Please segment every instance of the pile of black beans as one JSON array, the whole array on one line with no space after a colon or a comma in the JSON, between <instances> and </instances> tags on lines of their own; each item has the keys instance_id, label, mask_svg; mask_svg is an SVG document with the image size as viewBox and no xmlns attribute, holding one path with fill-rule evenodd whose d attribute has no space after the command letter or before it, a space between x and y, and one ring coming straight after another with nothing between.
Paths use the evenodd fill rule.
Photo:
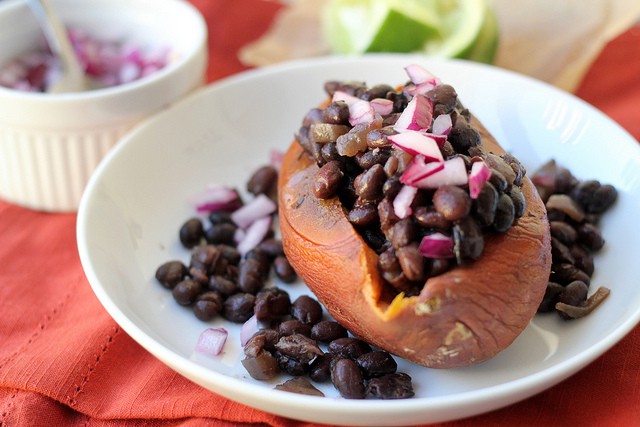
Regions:
<instances>
[{"instance_id":1,"label":"pile of black beans","mask_svg":"<svg viewBox=\"0 0 640 427\"><path fill-rule=\"evenodd\" d=\"M399 399L412 397L414 393L410 376L397 371L397 363L388 352L373 349L368 343L351 336L345 328L335 321L325 320L321 305L311 297L304 294L291 303L288 292L276 287L264 289L257 294L255 313L259 323L269 325L260 330L246 343L242 363L252 377L259 380L270 380L283 372L296 377L308 376L311 380L320 383L331 381L342 397L352 399L362 399L368 396L383 399ZM319 394L309 381L303 389L306 394Z\"/></svg>"},{"instance_id":2,"label":"pile of black beans","mask_svg":"<svg viewBox=\"0 0 640 427\"><path fill-rule=\"evenodd\" d=\"M257 293L263 288L272 270L283 283L291 283L298 277L284 255L281 241L274 237L273 230L259 245L242 256L236 248L234 237L237 228L231 219L231 211L217 211L210 214L207 221L197 217L189 218L179 229L179 239L183 246L190 250L190 258L188 263L178 260L171 260L158 267L155 277L162 285L171 290L174 298L179 304L192 307L197 318L204 321L211 320L219 314L228 320L239 324L252 317ZM258 169L247 182L247 190L254 194L272 194L277 180L277 171L270 165ZM233 206L238 207L242 205L241 199Z\"/></svg>"},{"instance_id":3,"label":"pile of black beans","mask_svg":"<svg viewBox=\"0 0 640 427\"><path fill-rule=\"evenodd\" d=\"M547 290L538 312L557 312L564 319L580 318L589 314L609 295L609 289L602 287L595 291L592 296L587 298L594 269L594 255L604 246L605 242L598 227L599 219L616 201L618 194L616 188L608 184L603 184L597 180L577 180L570 171L551 160L544 165L532 176L532 180L546 206L549 220L552 239L552 267Z\"/></svg>"},{"instance_id":4,"label":"pile of black beans","mask_svg":"<svg viewBox=\"0 0 640 427\"><path fill-rule=\"evenodd\" d=\"M400 178L412 157L401 149L393 147L387 136L395 133L392 126L410 101L410 96L387 85L377 85L369 88L364 83L344 82L328 82L324 89L330 97L338 90L365 100L380 98L392 100L394 104L392 113L368 124L349 125L349 109L344 101L331 102L324 107L311 109L305 117L296 137L297 141L313 158L320 168L313 193L319 198L325 199L337 196L345 210L347 217L370 247L379 254L379 266L383 277L396 291L411 295L419 293L427 278L441 274L454 266L471 262L479 258L483 251L485 234L506 231L526 210L526 202L521 190L525 169L513 156L506 154L500 156L487 152L481 144L481 135L471 124L470 112L461 105L455 89L445 84L439 85L426 94L433 104L433 119L442 114L451 114L453 127L441 151L445 160L457 157L464 159L468 172L473 161L484 160L491 169L491 180L485 184L477 200L471 199L467 187L443 186L435 191L420 190L412 205L413 214L401 220L394 214L393 201L402 186ZM454 240L454 259L429 259L422 256L418 249L422 236L436 231L451 236Z\"/></svg>"},{"instance_id":5,"label":"pile of black beans","mask_svg":"<svg viewBox=\"0 0 640 427\"><path fill-rule=\"evenodd\" d=\"M397 365L390 353L373 350L369 344L350 336L348 331L335 321L325 320L323 309L317 300L303 294L292 302L287 292L279 287L265 287L272 271L284 284L294 282L297 276L284 254L282 243L272 232L256 247L242 256L235 246L234 236L236 229L228 211L217 211L210 214L206 220L194 216L183 223L178 232L181 244L190 251L189 263L174 259L157 267L155 277L160 284L171 291L177 304L191 307L196 317L205 322L220 316L234 323L244 323L255 314L262 328L247 343L244 349L245 358L242 362L249 375L259 380L269 380L283 372L294 376L295 380L279 385L278 389L308 394L322 395L306 378L318 382L331 381L344 398L363 398L367 396L385 399L409 398L414 395L411 379L407 374L396 372ZM277 172L271 165L257 170L248 181L247 190L254 195L267 194L273 198ZM242 199L231 205L236 208L242 206ZM326 346L327 351L322 351L319 345Z\"/></svg>"}]
</instances>

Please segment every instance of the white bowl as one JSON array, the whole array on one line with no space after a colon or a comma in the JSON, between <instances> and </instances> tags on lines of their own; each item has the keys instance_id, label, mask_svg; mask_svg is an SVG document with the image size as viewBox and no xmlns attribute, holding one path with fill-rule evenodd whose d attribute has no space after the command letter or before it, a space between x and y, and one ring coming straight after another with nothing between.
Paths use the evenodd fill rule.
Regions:
<instances>
[{"instance_id":1,"label":"white bowl","mask_svg":"<svg viewBox=\"0 0 640 427\"><path fill-rule=\"evenodd\" d=\"M209 86L151 119L126 136L99 167L89 183L78 212L77 233L79 254L87 277L101 303L123 329L150 352L180 374L218 394L279 415L321 423L345 425L408 425L441 422L486 412L529 397L571 376L610 348L640 322L640 289L634 265L640 253L632 235L638 235L636 214L640 208L640 146L629 134L594 108L571 95L543 83L502 69L460 61L438 61L417 55L376 55L359 58L321 58L252 70ZM154 277L158 265L175 258L188 262L189 252L180 245L177 230L184 221L196 213L191 199L213 182L243 189L251 171L268 162L271 149L286 150L305 113L324 99L323 83L328 80L364 81L372 85L380 83L397 84L407 79L402 67L418 62L456 88L463 103L483 122L505 149L517 156L531 173L552 157L582 179L597 179L617 186L620 196L613 209L605 214L600 224L607 245L596 256L596 271L592 279L591 293L599 286L611 287L611 296L589 316L567 323L554 313L537 316L512 345L490 361L472 367L448 370L428 369L398 359L399 370L412 375L416 397L410 400L342 400L330 384L316 384L329 398L297 395L272 388L289 377L283 376L272 382L253 381L241 364L240 326L219 318L203 324L189 308L178 305ZM222 355L208 358L193 351L200 333L207 327L224 327L230 332ZM283 284L273 280L294 298L309 291L303 283ZM629 355L630 364L638 357Z\"/></svg>"},{"instance_id":2,"label":"white bowl","mask_svg":"<svg viewBox=\"0 0 640 427\"><path fill-rule=\"evenodd\" d=\"M66 25L85 30L97 39L113 36L114 29L128 41L141 46L159 46L171 49L173 59L165 68L134 82L113 87L77 93L55 94L23 92L0 87L0 196L8 201L35 209L50 211L73 211L77 209L82 193L91 174L103 157L117 142L122 135L136 124L202 86L207 62L206 25L200 13L187 2L178 0L51 0L52 6ZM34 17L24 1L7 0L0 2L0 66L23 54L34 50L42 36Z\"/></svg>"}]
</instances>

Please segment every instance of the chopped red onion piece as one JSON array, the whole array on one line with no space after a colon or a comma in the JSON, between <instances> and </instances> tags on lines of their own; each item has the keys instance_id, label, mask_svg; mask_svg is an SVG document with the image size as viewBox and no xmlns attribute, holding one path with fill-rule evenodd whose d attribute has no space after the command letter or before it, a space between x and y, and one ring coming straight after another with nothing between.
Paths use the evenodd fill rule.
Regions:
<instances>
[{"instance_id":1,"label":"chopped red onion piece","mask_svg":"<svg viewBox=\"0 0 640 427\"><path fill-rule=\"evenodd\" d=\"M417 182L426 177L443 169L444 167L444 162L427 162L424 156L420 155L416 155L401 176L400 181L404 184L409 185L413 185Z\"/></svg>"},{"instance_id":2,"label":"chopped red onion piece","mask_svg":"<svg viewBox=\"0 0 640 427\"><path fill-rule=\"evenodd\" d=\"M488 181L491 175L491 169L486 165L484 161L477 161L472 164L471 169L468 180L470 198L475 200L478 196L484 184L484 183Z\"/></svg>"},{"instance_id":3,"label":"chopped red onion piece","mask_svg":"<svg viewBox=\"0 0 640 427\"><path fill-rule=\"evenodd\" d=\"M424 178L413 184L418 188L425 189L436 189L445 185L454 185L461 186L468 183L468 175L464 161L460 156L444 161L444 167L443 169Z\"/></svg>"},{"instance_id":4,"label":"chopped red onion piece","mask_svg":"<svg viewBox=\"0 0 640 427\"><path fill-rule=\"evenodd\" d=\"M423 95L416 95L411 100L394 125L394 130L398 132L403 132L407 130L426 130L431 126L432 120L432 113L433 107L431 101Z\"/></svg>"},{"instance_id":5,"label":"chopped red onion piece","mask_svg":"<svg viewBox=\"0 0 640 427\"><path fill-rule=\"evenodd\" d=\"M360 100L350 105L349 106L349 122L352 126L356 126L358 124L364 124L372 122L374 120L376 113L369 101Z\"/></svg>"},{"instance_id":6,"label":"chopped red onion piece","mask_svg":"<svg viewBox=\"0 0 640 427\"><path fill-rule=\"evenodd\" d=\"M453 250L454 246L454 242L452 238L441 233L437 232L432 234L424 236L419 246L419 250L422 255L427 258L432 258L436 259L441 258L452 258L454 255Z\"/></svg>"},{"instance_id":7,"label":"chopped red onion piece","mask_svg":"<svg viewBox=\"0 0 640 427\"><path fill-rule=\"evenodd\" d=\"M350 106L357 102L361 101L361 99L342 91L335 91L333 96L332 98L332 102L344 101L348 106Z\"/></svg>"},{"instance_id":8,"label":"chopped red onion piece","mask_svg":"<svg viewBox=\"0 0 640 427\"><path fill-rule=\"evenodd\" d=\"M236 245L243 240L246 234L246 230L241 228L236 228L233 238Z\"/></svg>"},{"instance_id":9,"label":"chopped red onion piece","mask_svg":"<svg viewBox=\"0 0 640 427\"><path fill-rule=\"evenodd\" d=\"M248 226L244 235L237 245L237 249L241 255L244 255L251 250L255 248L258 244L262 242L270 229L272 220L272 216L268 215L257 219Z\"/></svg>"},{"instance_id":10,"label":"chopped red onion piece","mask_svg":"<svg viewBox=\"0 0 640 427\"><path fill-rule=\"evenodd\" d=\"M418 85L411 83L408 84L403 87L403 91L412 96L419 95L424 95L440 84L440 82L435 83L430 81L428 81Z\"/></svg>"},{"instance_id":11,"label":"chopped red onion piece","mask_svg":"<svg viewBox=\"0 0 640 427\"><path fill-rule=\"evenodd\" d=\"M275 203L270 198L263 194L260 194L243 206L235 211L231 215L231 219L238 227L243 228L247 227L256 220L272 213L276 211L277 207Z\"/></svg>"},{"instance_id":12,"label":"chopped red onion piece","mask_svg":"<svg viewBox=\"0 0 640 427\"><path fill-rule=\"evenodd\" d=\"M255 314L250 318L243 324L241 328L240 335L241 346L244 347L251 337L252 338L259 329L257 317Z\"/></svg>"},{"instance_id":13,"label":"chopped red onion piece","mask_svg":"<svg viewBox=\"0 0 640 427\"><path fill-rule=\"evenodd\" d=\"M206 354L211 356L215 356L220 354L226 342L228 335L227 329L221 328L207 328L199 336L195 349L196 352Z\"/></svg>"},{"instance_id":14,"label":"chopped red onion piece","mask_svg":"<svg viewBox=\"0 0 640 427\"><path fill-rule=\"evenodd\" d=\"M381 116L385 116L391 114L393 110L393 106L394 104L392 100L381 98L375 98L370 101L371 106L372 106L376 113L380 114Z\"/></svg>"},{"instance_id":15,"label":"chopped red onion piece","mask_svg":"<svg viewBox=\"0 0 640 427\"><path fill-rule=\"evenodd\" d=\"M404 185L400 190L396 196L393 202L394 213L401 219L408 217L412 212L411 205L413 201L418 190L417 188L408 185Z\"/></svg>"},{"instance_id":16,"label":"chopped red onion piece","mask_svg":"<svg viewBox=\"0 0 640 427\"><path fill-rule=\"evenodd\" d=\"M411 131L406 131L401 133L387 136L389 141L411 154L419 154L425 157L427 161L437 161L441 162L444 160L438 144L433 138L421 132Z\"/></svg>"},{"instance_id":17,"label":"chopped red onion piece","mask_svg":"<svg viewBox=\"0 0 640 427\"><path fill-rule=\"evenodd\" d=\"M441 114L434 119L432 126L432 130L433 134L440 135L445 135L445 136L449 134L452 128L452 120L450 114Z\"/></svg>"},{"instance_id":18,"label":"chopped red onion piece","mask_svg":"<svg viewBox=\"0 0 640 427\"><path fill-rule=\"evenodd\" d=\"M229 211L237 209L241 204L238 193L232 188L222 185L212 184L204 191L192 198L191 202L196 208L197 212L208 213L218 211Z\"/></svg>"},{"instance_id":19,"label":"chopped red onion piece","mask_svg":"<svg viewBox=\"0 0 640 427\"><path fill-rule=\"evenodd\" d=\"M440 84L440 80L434 75L423 67L417 64L410 64L404 68L411 82L415 84L415 85L419 85L427 82L431 82L435 86Z\"/></svg>"}]
</instances>

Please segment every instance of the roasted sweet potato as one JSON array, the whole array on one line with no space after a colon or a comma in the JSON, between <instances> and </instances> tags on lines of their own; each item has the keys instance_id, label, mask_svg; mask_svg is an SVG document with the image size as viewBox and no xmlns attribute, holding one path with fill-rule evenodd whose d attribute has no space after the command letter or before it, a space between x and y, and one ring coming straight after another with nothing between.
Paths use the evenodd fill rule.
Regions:
<instances>
[{"instance_id":1,"label":"roasted sweet potato","mask_svg":"<svg viewBox=\"0 0 640 427\"><path fill-rule=\"evenodd\" d=\"M527 207L525 212L507 232L486 236L484 254L472 264L457 267L441 275L428 279L419 295L408 297L392 291L383 281L377 266L378 256L365 242L347 219L338 197L322 200L313 195L313 184L319 166L295 141L285 155L279 178L279 212L285 253L297 272L334 318L359 337L383 349L419 364L435 368L463 367L485 361L510 345L529 323L542 299L548 280L551 261L549 227L544 206L530 180L525 177L522 188ZM486 149L497 154L504 152L485 128L474 117L473 124L480 133Z\"/></svg>"}]
</instances>

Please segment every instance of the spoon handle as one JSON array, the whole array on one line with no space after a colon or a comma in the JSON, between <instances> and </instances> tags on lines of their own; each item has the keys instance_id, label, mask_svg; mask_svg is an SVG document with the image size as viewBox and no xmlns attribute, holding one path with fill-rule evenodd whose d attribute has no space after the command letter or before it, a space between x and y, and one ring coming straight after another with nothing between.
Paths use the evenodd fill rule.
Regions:
<instances>
[{"instance_id":1,"label":"spoon handle","mask_svg":"<svg viewBox=\"0 0 640 427\"><path fill-rule=\"evenodd\" d=\"M61 65L62 71L60 78L49 85L47 92L52 93L73 92L87 90L87 83L83 68L80 64L69 39L65 27L54 12L47 0L28 0L28 3L42 30L53 53L59 60Z\"/></svg>"}]
</instances>

